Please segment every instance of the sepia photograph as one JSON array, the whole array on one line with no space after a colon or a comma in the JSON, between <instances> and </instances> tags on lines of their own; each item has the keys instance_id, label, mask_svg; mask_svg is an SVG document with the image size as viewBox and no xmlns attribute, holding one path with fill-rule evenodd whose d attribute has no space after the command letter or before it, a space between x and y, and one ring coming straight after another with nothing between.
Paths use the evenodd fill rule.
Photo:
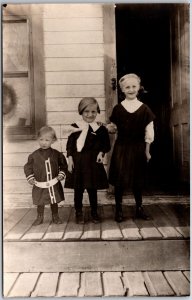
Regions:
<instances>
[{"instance_id":1,"label":"sepia photograph","mask_svg":"<svg viewBox=\"0 0 192 300\"><path fill-rule=\"evenodd\" d=\"M1 4L2 49L1 53L2 67L2 187L2 294L3 298L58 297L121 297L190 296L190 49L190 2L162 3L40 3L12 3Z\"/></svg>"}]
</instances>

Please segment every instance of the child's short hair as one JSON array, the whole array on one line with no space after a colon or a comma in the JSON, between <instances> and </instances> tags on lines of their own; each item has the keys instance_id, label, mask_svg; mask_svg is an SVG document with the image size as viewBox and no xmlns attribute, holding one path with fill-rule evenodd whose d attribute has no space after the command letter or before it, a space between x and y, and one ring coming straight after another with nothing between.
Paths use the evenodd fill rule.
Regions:
<instances>
[{"instance_id":1,"label":"child's short hair","mask_svg":"<svg viewBox=\"0 0 192 300\"><path fill-rule=\"evenodd\" d=\"M55 140L56 142L57 138L55 130L51 127L49 126L44 126L40 128L37 134L37 136L38 138L45 134L50 133L52 136L53 140Z\"/></svg>"},{"instance_id":2,"label":"child's short hair","mask_svg":"<svg viewBox=\"0 0 192 300\"><path fill-rule=\"evenodd\" d=\"M81 116L84 110L85 110L88 105L92 105L93 104L97 105L97 112L100 113L100 108L98 103L96 99L92 97L85 97L81 99L78 106L78 111Z\"/></svg>"},{"instance_id":3,"label":"child's short hair","mask_svg":"<svg viewBox=\"0 0 192 300\"><path fill-rule=\"evenodd\" d=\"M131 78L135 78L138 82L140 85L141 81L141 80L139 76L134 73L131 73L127 74L120 78L119 83L119 84L122 89L122 86L125 80Z\"/></svg>"}]
</instances>

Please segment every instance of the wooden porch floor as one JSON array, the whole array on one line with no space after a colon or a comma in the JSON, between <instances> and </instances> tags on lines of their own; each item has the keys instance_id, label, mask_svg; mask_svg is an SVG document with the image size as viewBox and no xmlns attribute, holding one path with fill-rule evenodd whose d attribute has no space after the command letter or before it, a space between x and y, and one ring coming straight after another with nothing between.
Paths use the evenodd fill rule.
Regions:
<instances>
[{"instance_id":1,"label":"wooden porch floor","mask_svg":"<svg viewBox=\"0 0 192 300\"><path fill-rule=\"evenodd\" d=\"M4 220L4 297L34 297L43 296L47 297L62 296L172 296L186 296L190 294L189 253L190 224L189 203L159 203L145 206L146 211L152 217L150 221L137 220L133 219L135 207L131 205L124 205L124 222L118 224L114 220L114 205L100 205L99 210L102 221L100 224L92 224L90 218L90 210L88 206L84 207L85 225L75 224L74 208L70 206L59 207L59 213L64 224L56 225L51 223L51 213L49 208L45 208L45 216L44 223L35 227L31 225L36 216L36 208L5 209L3 214Z\"/></svg>"}]
</instances>

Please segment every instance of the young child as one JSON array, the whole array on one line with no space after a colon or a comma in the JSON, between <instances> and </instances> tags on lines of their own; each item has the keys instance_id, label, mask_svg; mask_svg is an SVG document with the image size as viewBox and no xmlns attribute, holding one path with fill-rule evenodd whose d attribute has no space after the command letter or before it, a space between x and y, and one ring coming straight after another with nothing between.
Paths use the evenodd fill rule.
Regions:
<instances>
[{"instance_id":1,"label":"young child","mask_svg":"<svg viewBox=\"0 0 192 300\"><path fill-rule=\"evenodd\" d=\"M84 224L84 220L82 210L82 203L84 190L86 189L88 193L91 209L92 222L96 223L100 222L97 210L97 189L106 189L108 186L107 176L103 164L104 154L110 150L110 144L108 132L106 128L95 121L97 114L101 112L97 100L94 98L88 97L81 100L78 107L78 111L83 120L72 125L76 130L68 137L67 146L68 168L69 173L66 178L65 187L74 189L74 202L76 214L76 223Z\"/></svg>"},{"instance_id":2,"label":"young child","mask_svg":"<svg viewBox=\"0 0 192 300\"><path fill-rule=\"evenodd\" d=\"M110 118L111 124L109 124L108 129L114 132L115 125L118 132L113 151L111 161L109 172L109 183L115 186L115 194L116 210L115 219L118 223L123 221L122 204L122 197L124 191L131 187L136 201L136 218L149 219L149 218L145 213L142 206L142 190L143 188L147 163L151 159L150 150L150 145L154 139L154 132L153 121L155 117L149 107L136 98L140 88L140 78L135 74L127 74L119 80L120 87L126 98L121 103L116 105L113 110Z\"/></svg>"},{"instance_id":3,"label":"young child","mask_svg":"<svg viewBox=\"0 0 192 300\"><path fill-rule=\"evenodd\" d=\"M60 218L58 214L58 203L64 199L64 194L62 186L60 181L65 178L65 174L67 170L67 163L65 158L63 154L56 150L50 147L57 139L56 134L53 128L45 126L39 130L38 135L38 141L40 148L35 151L29 155L28 160L24 167L24 171L28 182L33 186L32 192L33 204L37 205L37 218L32 225L39 225L43 223L44 215L44 209L45 205L50 204L52 213L52 219L53 223L58 224L62 223Z\"/></svg>"}]
</instances>

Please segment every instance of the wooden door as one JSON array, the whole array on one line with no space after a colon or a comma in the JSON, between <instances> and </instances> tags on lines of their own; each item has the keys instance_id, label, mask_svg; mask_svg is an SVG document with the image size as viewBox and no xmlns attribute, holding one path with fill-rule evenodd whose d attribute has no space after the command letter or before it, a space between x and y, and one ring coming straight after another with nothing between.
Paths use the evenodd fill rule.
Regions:
<instances>
[{"instance_id":1,"label":"wooden door","mask_svg":"<svg viewBox=\"0 0 192 300\"><path fill-rule=\"evenodd\" d=\"M171 121L170 119L171 124L173 143L173 158L176 174L179 182L189 182L189 129L189 81L189 4L181 4L177 5L171 16Z\"/></svg>"}]
</instances>

